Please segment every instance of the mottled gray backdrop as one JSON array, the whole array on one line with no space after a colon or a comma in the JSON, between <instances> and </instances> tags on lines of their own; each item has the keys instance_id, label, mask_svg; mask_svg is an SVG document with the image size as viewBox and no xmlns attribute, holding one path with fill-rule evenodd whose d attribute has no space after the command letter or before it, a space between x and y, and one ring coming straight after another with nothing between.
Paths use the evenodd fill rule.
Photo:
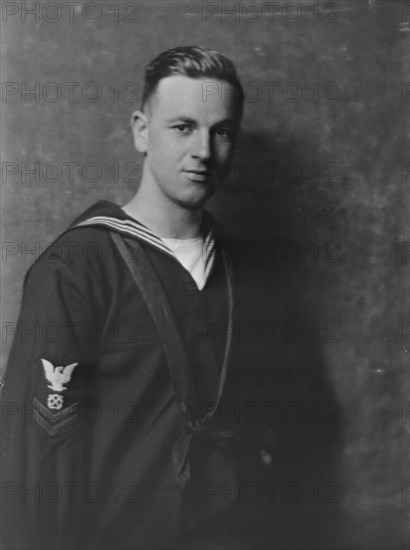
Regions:
<instances>
[{"instance_id":1,"label":"mottled gray backdrop","mask_svg":"<svg viewBox=\"0 0 410 550\"><path fill-rule=\"evenodd\" d=\"M408 545L409 481L409 330L409 123L410 87L409 64L410 2L369 0L346 0L335 2L185 2L181 1L95 2L4 2L2 8L3 65L2 70L2 344L5 363L19 307L24 273L41 251L80 212L102 197L123 204L135 193L141 173L141 159L133 148L129 125L130 113L140 106L143 67L158 53L176 45L200 44L223 51L235 61L247 96L241 139L230 177L221 191L211 201L211 211L250 244L244 252L281 273L310 304L311 344L321 352L343 418L342 497L335 505L345 514L344 537L333 541L333 548L404 548Z\"/></svg>"}]
</instances>

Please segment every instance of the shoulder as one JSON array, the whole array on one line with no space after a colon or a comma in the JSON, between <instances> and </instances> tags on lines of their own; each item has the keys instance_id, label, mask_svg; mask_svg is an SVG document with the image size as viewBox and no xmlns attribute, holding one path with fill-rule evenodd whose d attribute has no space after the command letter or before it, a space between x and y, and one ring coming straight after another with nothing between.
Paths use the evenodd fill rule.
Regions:
<instances>
[{"instance_id":1,"label":"shoulder","mask_svg":"<svg viewBox=\"0 0 410 550\"><path fill-rule=\"evenodd\" d=\"M109 233L107 229L93 226L85 227L72 226L47 246L29 269L25 278L25 286L29 280L38 283L54 280L56 277L62 280L89 287L97 279L101 278L106 270L104 266L109 269L110 264L115 262L115 248Z\"/></svg>"}]
</instances>

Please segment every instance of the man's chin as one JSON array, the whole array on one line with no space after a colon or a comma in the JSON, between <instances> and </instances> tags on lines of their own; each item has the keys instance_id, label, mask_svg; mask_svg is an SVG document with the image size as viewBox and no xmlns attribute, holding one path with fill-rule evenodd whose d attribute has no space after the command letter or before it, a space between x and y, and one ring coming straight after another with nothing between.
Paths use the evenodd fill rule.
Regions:
<instances>
[{"instance_id":1,"label":"man's chin","mask_svg":"<svg viewBox=\"0 0 410 550\"><path fill-rule=\"evenodd\" d=\"M194 193L190 196L184 197L179 199L178 203L185 208L192 209L200 209L205 207L205 205L215 192L217 188L212 187L201 193Z\"/></svg>"}]
</instances>

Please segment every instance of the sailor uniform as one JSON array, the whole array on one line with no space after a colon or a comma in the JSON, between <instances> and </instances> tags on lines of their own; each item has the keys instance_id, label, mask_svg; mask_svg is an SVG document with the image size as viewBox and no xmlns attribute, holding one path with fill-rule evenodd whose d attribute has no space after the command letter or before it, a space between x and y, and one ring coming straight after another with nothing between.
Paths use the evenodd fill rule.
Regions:
<instances>
[{"instance_id":1,"label":"sailor uniform","mask_svg":"<svg viewBox=\"0 0 410 550\"><path fill-rule=\"evenodd\" d=\"M201 292L189 272L184 269L164 242L143 225L131 219L118 206L102 201L82 215L30 269L26 279L18 332L15 337L6 378L4 401L33 409L23 423L19 413L8 419L6 431L12 434L9 455L12 475L6 466L7 480L15 490L13 547L68 548L168 548L181 529L182 489L190 477L188 454L194 432L204 431L205 423L199 428L206 407L221 397L228 364L226 341L204 334L204 328L213 324L228 326L232 308L229 299L227 269L210 227L204 224L204 260L206 286ZM181 409L190 403L179 402L172 382L161 336L147 304L136 285L128 266L139 264L133 248L139 243L153 272L158 273L186 354L189 372L176 374L185 377L177 382L183 391L190 390L193 409L188 420ZM112 234L127 241L127 253L121 256ZM66 373L65 387L57 384L56 376ZM90 518L99 523L97 532L89 531ZM28 490L38 490L38 494L26 494Z\"/></svg>"},{"instance_id":2,"label":"sailor uniform","mask_svg":"<svg viewBox=\"0 0 410 550\"><path fill-rule=\"evenodd\" d=\"M231 414L216 414L221 403L232 409L242 401L271 399L277 388L271 375L272 360L264 342L253 345L235 338L235 318L254 319L260 314L261 301L255 300L254 282L236 273L221 243L214 237L212 220L206 214L202 228L205 285L202 290L163 240L112 203L101 201L83 213L31 267L25 281L22 308L6 374L3 402L9 412L3 430L7 443L3 476L8 492L4 508L7 525L6 548L77 549L167 549L219 529L230 541L239 522L233 494L217 499L206 498L209 487L236 486L242 463L276 447L276 434L262 422L243 423ZM275 369L287 389L294 387L296 350L293 345L291 359L278 360ZM267 300L266 311L281 307Z\"/></svg>"}]
</instances>

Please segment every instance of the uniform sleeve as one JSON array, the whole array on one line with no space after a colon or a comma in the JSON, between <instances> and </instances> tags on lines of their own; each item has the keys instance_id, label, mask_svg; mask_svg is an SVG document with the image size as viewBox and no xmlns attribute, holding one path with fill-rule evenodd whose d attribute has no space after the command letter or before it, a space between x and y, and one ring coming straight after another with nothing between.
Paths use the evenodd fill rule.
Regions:
<instances>
[{"instance_id":1,"label":"uniform sleeve","mask_svg":"<svg viewBox=\"0 0 410 550\"><path fill-rule=\"evenodd\" d=\"M82 525L85 521L81 490L87 477L87 433L91 427L82 414L84 403L92 398L91 374L97 359L98 322L92 309L91 295L84 280L69 266L62 263L41 263L41 258L29 271L25 284L21 311L6 372L2 403L2 431L3 447L2 454L3 522L4 544L7 549L48 549L77 548L85 546Z\"/></svg>"}]
</instances>

